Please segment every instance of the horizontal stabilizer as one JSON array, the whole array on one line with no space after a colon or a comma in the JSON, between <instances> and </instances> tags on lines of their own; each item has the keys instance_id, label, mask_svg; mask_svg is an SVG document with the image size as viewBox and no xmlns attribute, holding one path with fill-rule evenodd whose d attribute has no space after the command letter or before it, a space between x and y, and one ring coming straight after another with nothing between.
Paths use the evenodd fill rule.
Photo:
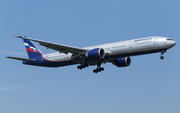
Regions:
<instances>
[{"instance_id":1,"label":"horizontal stabilizer","mask_svg":"<svg viewBox=\"0 0 180 113\"><path fill-rule=\"evenodd\" d=\"M23 58L13 57L7 56L9 57L5 57L8 58L18 60L22 61L33 62L36 60L34 59L27 59Z\"/></svg>"}]
</instances>

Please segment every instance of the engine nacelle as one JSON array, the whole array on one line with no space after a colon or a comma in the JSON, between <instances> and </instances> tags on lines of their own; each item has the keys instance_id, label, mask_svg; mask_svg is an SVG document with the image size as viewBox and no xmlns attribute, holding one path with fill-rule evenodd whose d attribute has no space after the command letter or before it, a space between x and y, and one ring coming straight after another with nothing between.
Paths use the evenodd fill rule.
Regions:
<instances>
[{"instance_id":1,"label":"engine nacelle","mask_svg":"<svg viewBox=\"0 0 180 113\"><path fill-rule=\"evenodd\" d=\"M131 64L131 60L130 57L125 57L121 58L118 58L112 63L118 67L126 67L130 65Z\"/></svg>"},{"instance_id":2,"label":"engine nacelle","mask_svg":"<svg viewBox=\"0 0 180 113\"><path fill-rule=\"evenodd\" d=\"M104 58L105 57L105 53L104 49L100 48L96 48L96 49L89 50L86 54L86 57L91 60L100 60Z\"/></svg>"}]
</instances>

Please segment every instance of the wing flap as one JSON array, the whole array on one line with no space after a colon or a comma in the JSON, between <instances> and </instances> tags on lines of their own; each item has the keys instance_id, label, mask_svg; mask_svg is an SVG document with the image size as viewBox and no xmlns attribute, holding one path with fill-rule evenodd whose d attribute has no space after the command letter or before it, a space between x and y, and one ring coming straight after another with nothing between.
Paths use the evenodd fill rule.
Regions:
<instances>
[{"instance_id":1,"label":"wing flap","mask_svg":"<svg viewBox=\"0 0 180 113\"><path fill-rule=\"evenodd\" d=\"M16 57L12 57L8 56L6 58L17 60L30 62L34 62L36 60L34 59L28 59Z\"/></svg>"}]
</instances>

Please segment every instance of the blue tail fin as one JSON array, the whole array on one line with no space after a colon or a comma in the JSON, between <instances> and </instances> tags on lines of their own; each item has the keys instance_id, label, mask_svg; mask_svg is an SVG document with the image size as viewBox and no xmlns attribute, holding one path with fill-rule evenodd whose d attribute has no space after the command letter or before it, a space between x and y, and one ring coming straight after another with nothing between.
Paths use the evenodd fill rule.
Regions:
<instances>
[{"instance_id":1,"label":"blue tail fin","mask_svg":"<svg viewBox=\"0 0 180 113\"><path fill-rule=\"evenodd\" d=\"M31 41L27 39L23 39L25 47L27 51L29 58L30 59L40 56L42 56L42 52L32 43L34 42L31 42Z\"/></svg>"}]
</instances>

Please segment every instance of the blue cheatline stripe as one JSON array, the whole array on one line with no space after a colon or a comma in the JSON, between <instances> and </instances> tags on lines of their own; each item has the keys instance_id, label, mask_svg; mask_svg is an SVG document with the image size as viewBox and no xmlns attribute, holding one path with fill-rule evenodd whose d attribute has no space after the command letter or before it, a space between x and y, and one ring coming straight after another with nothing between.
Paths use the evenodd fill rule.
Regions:
<instances>
[{"instance_id":1,"label":"blue cheatline stripe","mask_svg":"<svg viewBox=\"0 0 180 113\"><path fill-rule=\"evenodd\" d=\"M77 64L76 62L71 60L61 61L57 62L59 61L51 61L46 59L42 57L42 54L41 56L37 58L37 62L33 62L27 63L29 62L24 62L24 64L35 65L39 66L52 67L57 67L69 65ZM131 56L140 55L154 53L159 52L163 50L166 50L168 48L164 49L152 50L149 50L146 54L145 51L137 52L122 54L107 56L103 59L113 58L117 58ZM43 62L39 62L42 61L43 58ZM88 60L86 61L91 61L89 60Z\"/></svg>"}]
</instances>

